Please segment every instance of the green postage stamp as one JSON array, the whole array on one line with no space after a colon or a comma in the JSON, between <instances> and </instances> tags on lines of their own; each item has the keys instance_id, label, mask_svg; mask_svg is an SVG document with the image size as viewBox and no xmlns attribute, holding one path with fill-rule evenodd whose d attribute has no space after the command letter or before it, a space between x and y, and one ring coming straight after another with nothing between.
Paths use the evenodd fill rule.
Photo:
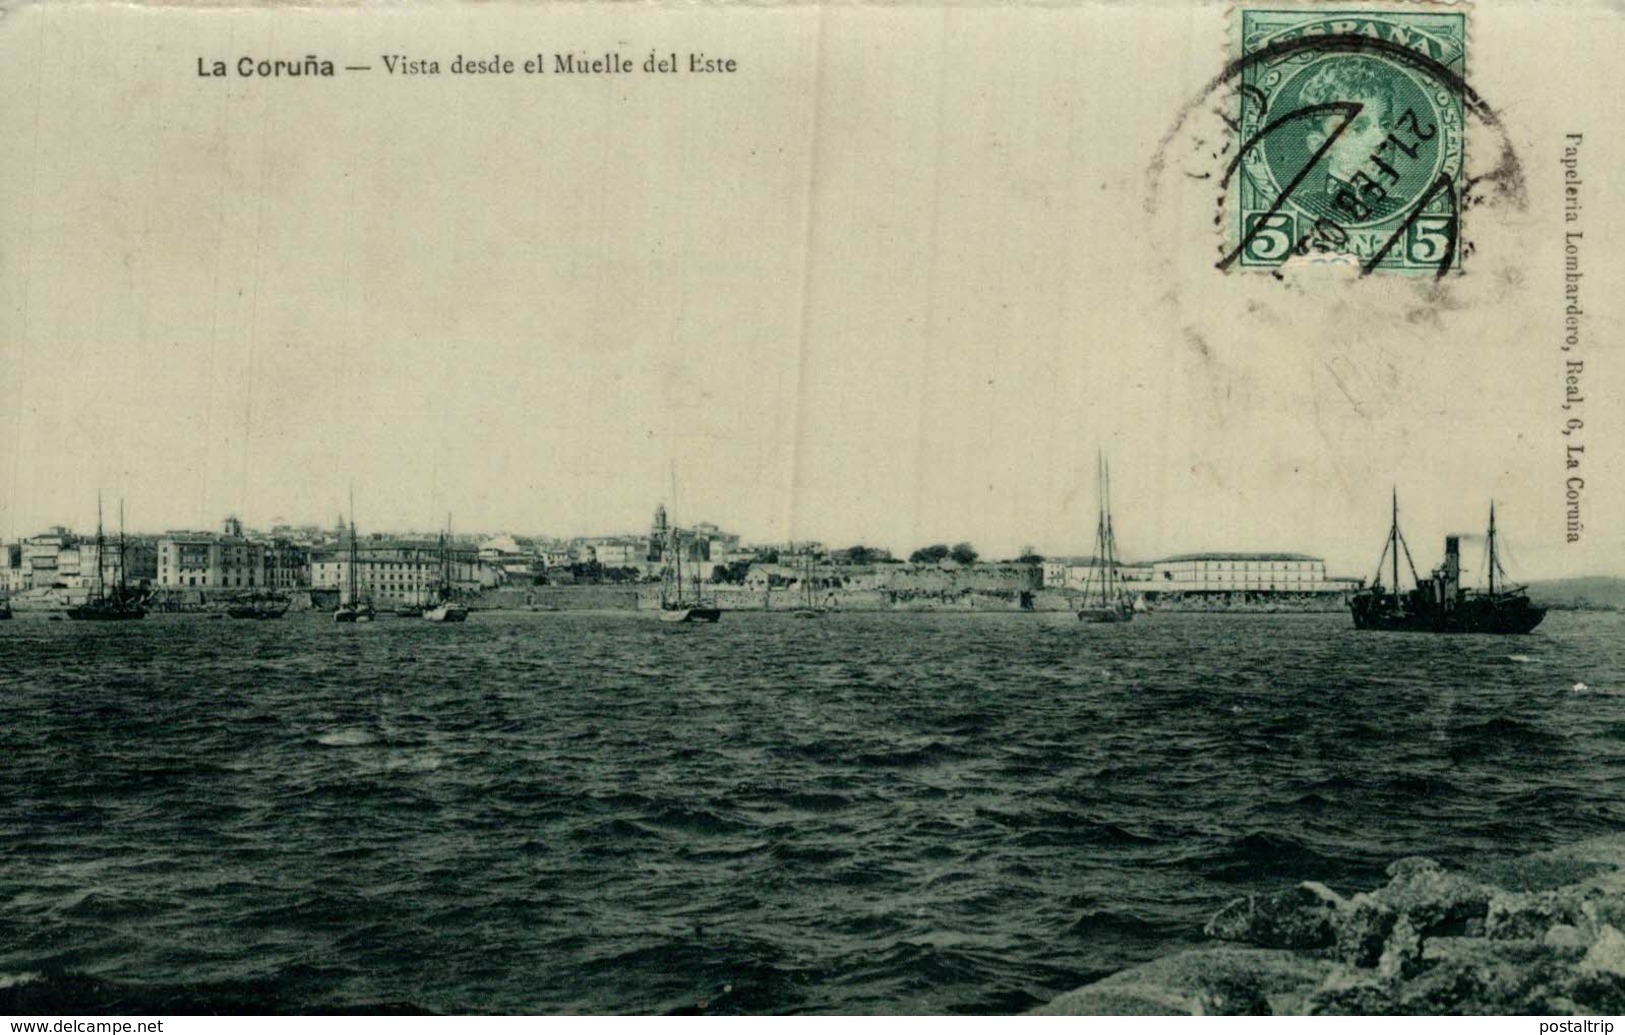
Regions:
<instances>
[{"instance_id":1,"label":"green postage stamp","mask_svg":"<svg viewBox=\"0 0 1625 1035\"><path fill-rule=\"evenodd\" d=\"M1236 126L1238 158L1228 183L1227 251L1238 266L1273 269L1296 257L1358 263L1364 270L1441 273L1459 263L1465 47L1465 14L1419 10L1336 11L1331 10L1242 10Z\"/></svg>"}]
</instances>

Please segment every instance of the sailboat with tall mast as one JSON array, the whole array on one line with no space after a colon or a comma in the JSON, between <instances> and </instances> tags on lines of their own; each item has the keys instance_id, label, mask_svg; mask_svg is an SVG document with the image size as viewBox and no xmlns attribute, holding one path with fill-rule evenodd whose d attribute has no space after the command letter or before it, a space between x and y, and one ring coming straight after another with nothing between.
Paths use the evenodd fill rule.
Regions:
<instances>
[{"instance_id":1,"label":"sailboat with tall mast","mask_svg":"<svg viewBox=\"0 0 1625 1035\"><path fill-rule=\"evenodd\" d=\"M700 566L697 562L692 566L692 596L686 592L682 561L683 544L675 517L677 500L675 468L672 470L672 517L663 547L664 563L661 588L661 620L676 623L715 623L720 620L721 610L713 601L708 603L703 599Z\"/></svg>"},{"instance_id":2,"label":"sailboat with tall mast","mask_svg":"<svg viewBox=\"0 0 1625 1035\"><path fill-rule=\"evenodd\" d=\"M1115 535L1110 506L1110 484L1109 467L1102 453L1097 458L1097 490L1099 506L1094 552L1077 614L1078 620L1093 623L1118 623L1130 621L1134 615L1133 602L1123 585L1116 548Z\"/></svg>"},{"instance_id":3,"label":"sailboat with tall mast","mask_svg":"<svg viewBox=\"0 0 1625 1035\"><path fill-rule=\"evenodd\" d=\"M467 621L469 609L454 601L453 586L454 567L450 544L451 540L451 517L448 512L446 531L439 538L439 577L436 589L438 601L422 610L422 618L428 621L442 623L454 623Z\"/></svg>"},{"instance_id":4,"label":"sailboat with tall mast","mask_svg":"<svg viewBox=\"0 0 1625 1035\"><path fill-rule=\"evenodd\" d=\"M69 608L67 612L69 619L85 621L116 621L140 619L146 617L146 610L138 596L130 591L127 584L125 559L126 555L122 500L120 504L120 526L118 540L117 576L114 585L109 589L105 576L107 543L103 528L102 507L101 498L98 494L98 520L96 538L96 570L93 594L83 605Z\"/></svg>"},{"instance_id":5,"label":"sailboat with tall mast","mask_svg":"<svg viewBox=\"0 0 1625 1035\"><path fill-rule=\"evenodd\" d=\"M341 591L340 605L334 613L335 622L348 624L374 621L374 611L370 604L361 600L358 585L359 552L357 530L354 518L353 488L350 494L350 516L345 584Z\"/></svg>"},{"instance_id":6,"label":"sailboat with tall mast","mask_svg":"<svg viewBox=\"0 0 1625 1035\"><path fill-rule=\"evenodd\" d=\"M1370 587L1351 595L1349 605L1356 630L1411 631L1448 633L1521 634L1530 632L1543 621L1546 611L1530 602L1524 585L1510 585L1501 560L1494 502L1490 506L1486 546L1487 587L1482 591L1461 585L1460 536L1446 535L1444 560L1427 579L1418 576L1399 526L1396 490L1393 494L1391 528ZM1400 591L1399 554L1403 551L1415 585L1411 591ZM1383 580L1385 564L1391 568L1391 583L1385 585Z\"/></svg>"},{"instance_id":7,"label":"sailboat with tall mast","mask_svg":"<svg viewBox=\"0 0 1625 1035\"><path fill-rule=\"evenodd\" d=\"M801 594L801 606L792 613L799 618L815 618L823 616L826 609L818 604L816 598L814 557L810 548L803 558L799 579Z\"/></svg>"}]
</instances>

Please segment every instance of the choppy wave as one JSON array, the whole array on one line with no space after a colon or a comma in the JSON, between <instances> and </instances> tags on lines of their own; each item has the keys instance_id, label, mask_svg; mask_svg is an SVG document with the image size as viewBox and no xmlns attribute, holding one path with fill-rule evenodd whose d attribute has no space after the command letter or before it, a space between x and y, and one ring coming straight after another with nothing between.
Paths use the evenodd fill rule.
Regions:
<instances>
[{"instance_id":1,"label":"choppy wave","mask_svg":"<svg viewBox=\"0 0 1625 1035\"><path fill-rule=\"evenodd\" d=\"M340 747L354 747L371 745L379 742L379 737L368 731L353 729L345 729L325 733L315 737L317 743L327 746Z\"/></svg>"},{"instance_id":2,"label":"choppy wave","mask_svg":"<svg viewBox=\"0 0 1625 1035\"><path fill-rule=\"evenodd\" d=\"M1371 884L1394 857L1513 857L1625 823L1611 789L1625 765L1625 699L1601 688L1625 686L1625 648L1610 616L1556 614L1529 640L1359 635L1329 616L1153 616L1108 633L1016 615L832 615L815 624L772 615L729 615L718 626L669 636L639 615L480 615L466 625L200 622L168 617L107 629L21 619L0 625L0 722L8 732L8 795L1 807L0 1013L566 1012L1011 1012L1195 939L1210 912L1241 890L1267 890L1308 878L1350 888Z\"/></svg>"}]
</instances>

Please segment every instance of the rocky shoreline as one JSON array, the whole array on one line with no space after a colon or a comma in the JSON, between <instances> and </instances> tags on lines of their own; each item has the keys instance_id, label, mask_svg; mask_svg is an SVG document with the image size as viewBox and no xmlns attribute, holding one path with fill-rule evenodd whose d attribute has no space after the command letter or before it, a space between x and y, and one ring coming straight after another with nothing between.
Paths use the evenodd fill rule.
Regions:
<instances>
[{"instance_id":1,"label":"rocky shoreline","mask_svg":"<svg viewBox=\"0 0 1625 1035\"><path fill-rule=\"evenodd\" d=\"M1625 1014L1625 836L1612 836L1485 867L1448 870L1428 858L1405 858L1388 867L1389 883L1380 888L1346 897L1310 881L1274 894L1246 896L1221 908L1203 930L1216 943L1137 966L1060 996L1034 1013L1074 1015L1176 1014L1219 1015L1540 1014Z\"/></svg>"}]
</instances>

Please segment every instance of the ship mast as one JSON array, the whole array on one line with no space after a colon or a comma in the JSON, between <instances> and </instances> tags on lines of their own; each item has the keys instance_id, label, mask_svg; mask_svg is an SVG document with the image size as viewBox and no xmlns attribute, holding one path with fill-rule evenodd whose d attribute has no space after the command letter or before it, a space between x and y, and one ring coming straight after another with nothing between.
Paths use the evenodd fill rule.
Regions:
<instances>
[{"instance_id":1,"label":"ship mast","mask_svg":"<svg viewBox=\"0 0 1625 1035\"><path fill-rule=\"evenodd\" d=\"M1397 485L1392 489L1392 509L1391 542L1393 578L1393 591L1397 599L1400 591L1398 560L1399 550L1399 529L1397 515Z\"/></svg>"},{"instance_id":2,"label":"ship mast","mask_svg":"<svg viewBox=\"0 0 1625 1035\"><path fill-rule=\"evenodd\" d=\"M1414 580L1419 581L1414 562L1398 525L1397 487L1394 487L1392 501L1392 515L1390 532L1387 538L1373 578L1374 588L1381 588L1384 565L1389 563L1391 553L1392 591L1397 601L1400 594L1399 571L1398 561L1400 552L1403 551Z\"/></svg>"},{"instance_id":3,"label":"ship mast","mask_svg":"<svg viewBox=\"0 0 1625 1035\"><path fill-rule=\"evenodd\" d=\"M1489 526L1487 535L1488 545L1488 567L1489 593L1492 598L1495 594L1495 578L1498 561L1496 554L1495 506L1493 499L1490 506Z\"/></svg>"},{"instance_id":4,"label":"ship mast","mask_svg":"<svg viewBox=\"0 0 1625 1035\"><path fill-rule=\"evenodd\" d=\"M444 601L449 601L452 597L452 587L453 563L451 553L452 545L452 516L448 510L446 528L441 538L440 563L441 584L439 590L439 598Z\"/></svg>"},{"instance_id":5,"label":"ship mast","mask_svg":"<svg viewBox=\"0 0 1625 1035\"><path fill-rule=\"evenodd\" d=\"M119 508L119 544L118 569L118 587L120 601L124 598L126 586L125 555L124 508L124 503L121 497Z\"/></svg>"},{"instance_id":6,"label":"ship mast","mask_svg":"<svg viewBox=\"0 0 1625 1035\"><path fill-rule=\"evenodd\" d=\"M357 534L354 518L353 484L349 492L350 512L350 536L347 579L349 594L349 606L357 607L357 575L356 568L358 560Z\"/></svg>"},{"instance_id":7,"label":"ship mast","mask_svg":"<svg viewBox=\"0 0 1625 1035\"><path fill-rule=\"evenodd\" d=\"M675 595L674 605L680 609L684 604L684 592L683 581L681 539L677 517L678 510L677 481L675 473L675 462L672 461L669 468L672 504L669 519L670 560L667 568L672 574L672 582Z\"/></svg>"},{"instance_id":8,"label":"ship mast","mask_svg":"<svg viewBox=\"0 0 1625 1035\"><path fill-rule=\"evenodd\" d=\"M1109 462L1102 460L1105 467L1106 501L1106 521L1108 540L1108 574L1111 580L1110 584L1113 602L1116 603L1126 596L1122 586L1122 574L1117 568L1119 561L1116 552L1115 532L1111 498Z\"/></svg>"},{"instance_id":9,"label":"ship mast","mask_svg":"<svg viewBox=\"0 0 1625 1035\"><path fill-rule=\"evenodd\" d=\"M1097 450L1097 528L1093 555L1084 593L1084 607L1092 606L1090 591L1098 577L1100 587L1100 605L1104 607L1108 605L1110 569L1108 537L1108 527L1105 470L1103 452Z\"/></svg>"},{"instance_id":10,"label":"ship mast","mask_svg":"<svg viewBox=\"0 0 1625 1035\"><path fill-rule=\"evenodd\" d=\"M101 495L98 491L98 519L96 539L96 601L101 602L105 596L104 576L103 572L105 559L105 540L103 528L103 511Z\"/></svg>"}]
</instances>

